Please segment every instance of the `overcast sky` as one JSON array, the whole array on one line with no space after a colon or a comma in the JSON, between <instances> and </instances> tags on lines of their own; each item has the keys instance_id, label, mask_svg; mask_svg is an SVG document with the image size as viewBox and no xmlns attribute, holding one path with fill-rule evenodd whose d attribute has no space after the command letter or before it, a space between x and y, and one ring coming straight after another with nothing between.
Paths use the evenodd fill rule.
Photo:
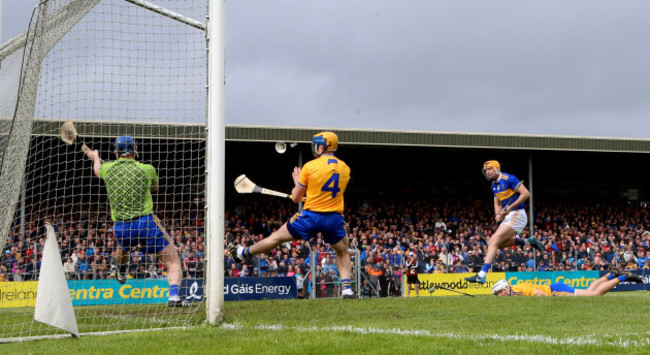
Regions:
<instances>
[{"instance_id":1,"label":"overcast sky","mask_svg":"<svg viewBox=\"0 0 650 355\"><path fill-rule=\"evenodd\" d=\"M226 120L228 124L469 132L650 138L650 0L613 1L609 0L471 0L237 0L227 2ZM1 0L2 4L2 43L25 30L36 0Z\"/></svg>"}]
</instances>

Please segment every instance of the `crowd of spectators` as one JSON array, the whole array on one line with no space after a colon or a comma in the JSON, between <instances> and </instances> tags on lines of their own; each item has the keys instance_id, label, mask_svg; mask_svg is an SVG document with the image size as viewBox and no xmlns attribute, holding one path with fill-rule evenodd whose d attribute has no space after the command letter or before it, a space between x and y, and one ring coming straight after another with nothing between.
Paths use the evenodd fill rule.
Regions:
<instances>
[{"instance_id":1,"label":"crowd of spectators","mask_svg":"<svg viewBox=\"0 0 650 355\"><path fill-rule=\"evenodd\" d=\"M487 240L495 228L492 204L477 200L447 201L412 199L357 200L348 199L345 212L354 263L360 263L364 276L361 287L363 295L396 295L400 287L405 252L413 252L418 257L420 274L476 272L483 263ZM545 246L544 252L517 246L501 251L493 265L493 271L605 270L611 267L630 270L649 269L647 251L650 241L650 224L648 206L639 203L578 201L548 204L536 201L534 227L535 235ZM238 205L228 209L225 214L226 239L224 245L225 271L227 277L268 276L292 276L298 278L299 294L311 293L309 278L316 274L316 296L336 295L339 282L333 252L318 235L310 243L300 240L285 244L264 255L258 256L239 264L230 259L225 247L229 242L251 245L281 226L296 210L296 206L283 200L259 197L240 199ZM65 214L60 211L29 211L24 235L16 223L9 233L0 266L0 281L16 281L36 279L45 236L42 216L49 214L56 216L52 222L56 230L66 274L69 279L104 279L108 277L116 244L112 237L110 220L105 209L80 208L76 213ZM178 248L186 277L203 277L205 266L205 244L204 215L200 206L194 205L182 209L164 208L158 214ZM137 246L130 251L129 278L165 278L168 270L151 255L142 253ZM316 260L311 260L310 250L315 252ZM528 237L528 227L521 237Z\"/></svg>"},{"instance_id":2,"label":"crowd of spectators","mask_svg":"<svg viewBox=\"0 0 650 355\"><path fill-rule=\"evenodd\" d=\"M492 203L473 200L447 202L411 199L377 201L365 200L348 202L345 214L352 246L360 252L358 260L366 277L361 290L366 295L395 294L400 286L405 252L413 252L418 256L420 273L458 273L479 271L487 248L486 242L495 228ZM582 201L569 203L535 204L534 232L545 248L543 253L530 248L517 246L501 251L493 265L493 271L553 271L621 269L636 270L649 268L646 251L650 242L650 221L648 217L648 206L639 203ZM230 241L249 245L267 236L275 229L279 228L295 210L295 206L272 200L254 200L227 213L226 226ZM261 259L253 258L242 265L236 264L226 255L228 276L242 276L237 270L246 269L244 276L262 276L285 275L289 266L299 267L302 278L311 269L303 263L308 259L310 248L316 252L332 252L320 238L315 238L310 245L301 240L279 248ZM327 254L317 254L316 274L336 285L336 272L326 271L322 260ZM323 286L316 291L325 294L330 291ZM527 228L521 237L527 238L529 233ZM267 267L270 259L272 267Z\"/></svg>"},{"instance_id":3,"label":"crowd of spectators","mask_svg":"<svg viewBox=\"0 0 650 355\"><path fill-rule=\"evenodd\" d=\"M112 224L105 207L101 208L81 207L73 213L65 214L59 209L52 211L41 211L34 208L28 210L24 232L22 234L19 221L10 229L0 264L0 281L22 281L37 280L46 235L45 220L51 223L57 236L64 271L67 278L72 280L103 279L109 278L110 266L116 264L114 254L117 244L112 234ZM204 212L194 205L194 208L165 209L160 215L170 237L178 247L179 253L183 266L185 277L200 278L204 275L205 259ZM152 254L144 254L141 247L137 246L130 249L127 278L146 279L166 278L168 272L165 266Z\"/></svg>"}]
</instances>

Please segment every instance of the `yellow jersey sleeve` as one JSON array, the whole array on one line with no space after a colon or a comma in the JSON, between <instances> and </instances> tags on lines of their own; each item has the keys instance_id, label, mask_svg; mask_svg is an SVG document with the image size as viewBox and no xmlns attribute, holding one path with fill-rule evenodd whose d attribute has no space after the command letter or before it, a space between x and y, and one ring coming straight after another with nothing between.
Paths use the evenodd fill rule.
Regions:
<instances>
[{"instance_id":1,"label":"yellow jersey sleeve","mask_svg":"<svg viewBox=\"0 0 650 355\"><path fill-rule=\"evenodd\" d=\"M299 181L301 185L307 187L306 195L306 199L303 209L318 212L336 212L343 213L344 209L344 194L350 178L350 169L345 162L332 155L324 155L305 164L301 170Z\"/></svg>"},{"instance_id":2,"label":"yellow jersey sleeve","mask_svg":"<svg viewBox=\"0 0 650 355\"><path fill-rule=\"evenodd\" d=\"M528 283L520 283L522 284L512 285L511 288L513 292L513 295L518 296L535 296L535 290L540 290L546 294L547 296L551 296L551 291L550 286L546 285L539 285Z\"/></svg>"}]
</instances>

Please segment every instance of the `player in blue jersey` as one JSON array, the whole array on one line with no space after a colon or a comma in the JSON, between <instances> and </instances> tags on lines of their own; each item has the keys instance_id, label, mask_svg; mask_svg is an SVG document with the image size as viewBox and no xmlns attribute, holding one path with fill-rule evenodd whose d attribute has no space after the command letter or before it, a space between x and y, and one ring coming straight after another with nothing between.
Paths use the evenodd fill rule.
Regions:
<instances>
[{"instance_id":1,"label":"player in blue jersey","mask_svg":"<svg viewBox=\"0 0 650 355\"><path fill-rule=\"evenodd\" d=\"M527 201L530 195L528 190L516 176L501 172L499 161L491 160L484 163L482 171L487 180L492 182L491 188L494 195L494 202L495 220L500 223L498 228L488 241L488 250L484 260L484 264L481 270L478 274L471 277L465 278L466 281L476 283L485 283L487 273L490 269L493 261L496 257L498 250L515 245L530 245L543 252L543 245L532 236L526 239L516 237L525 229L527 222L527 216L525 210L525 201Z\"/></svg>"},{"instance_id":2,"label":"player in blue jersey","mask_svg":"<svg viewBox=\"0 0 650 355\"><path fill-rule=\"evenodd\" d=\"M334 156L338 143L338 136L331 132L321 132L312 137L312 149L315 159L305 164L302 169L295 167L292 175L295 185L292 191L292 199L296 204L306 197L303 209L297 213L279 229L266 238L249 247L245 247L232 244L228 245L228 249L234 261L240 262L254 255L268 252L283 243L297 239L309 240L321 232L324 241L330 244L336 253L336 263L341 279L341 293L344 298L355 298L354 294L351 288L351 261L349 251L349 240L344 225L344 200L343 196L350 178L350 169L345 162Z\"/></svg>"}]
</instances>

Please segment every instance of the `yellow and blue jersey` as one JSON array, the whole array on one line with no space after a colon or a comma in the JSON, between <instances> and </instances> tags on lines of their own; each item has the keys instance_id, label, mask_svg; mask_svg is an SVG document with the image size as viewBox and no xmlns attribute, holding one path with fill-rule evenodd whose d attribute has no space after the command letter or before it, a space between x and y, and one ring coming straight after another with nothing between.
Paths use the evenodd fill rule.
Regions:
<instances>
[{"instance_id":1,"label":"yellow and blue jersey","mask_svg":"<svg viewBox=\"0 0 650 355\"><path fill-rule=\"evenodd\" d=\"M568 285L563 283L554 283L550 285L540 285L529 283L521 283L516 285L512 285L511 289L514 296L535 296L535 290L539 290L543 292L546 296L558 296L575 295L575 289Z\"/></svg>"},{"instance_id":2,"label":"yellow and blue jersey","mask_svg":"<svg viewBox=\"0 0 650 355\"><path fill-rule=\"evenodd\" d=\"M343 213L344 209L344 194L350 178L350 169L347 164L335 156L325 154L305 164L301 170L299 180L299 184L307 187L306 198L303 209L315 212L334 212Z\"/></svg>"},{"instance_id":3,"label":"yellow and blue jersey","mask_svg":"<svg viewBox=\"0 0 650 355\"><path fill-rule=\"evenodd\" d=\"M511 289L514 296L535 296L535 290L539 290L543 292L550 297L551 291L550 286L546 285L540 285L529 283L519 283L521 284L511 285Z\"/></svg>"},{"instance_id":4,"label":"yellow and blue jersey","mask_svg":"<svg viewBox=\"0 0 650 355\"><path fill-rule=\"evenodd\" d=\"M500 202L502 207L505 208L512 203L517 200L520 194L515 191L520 184L520 180L513 175L505 173L501 173L500 177L497 181L493 182L491 188L494 195ZM525 209L525 205L526 204L522 203L517 206L513 206L513 210L521 209Z\"/></svg>"}]
</instances>

